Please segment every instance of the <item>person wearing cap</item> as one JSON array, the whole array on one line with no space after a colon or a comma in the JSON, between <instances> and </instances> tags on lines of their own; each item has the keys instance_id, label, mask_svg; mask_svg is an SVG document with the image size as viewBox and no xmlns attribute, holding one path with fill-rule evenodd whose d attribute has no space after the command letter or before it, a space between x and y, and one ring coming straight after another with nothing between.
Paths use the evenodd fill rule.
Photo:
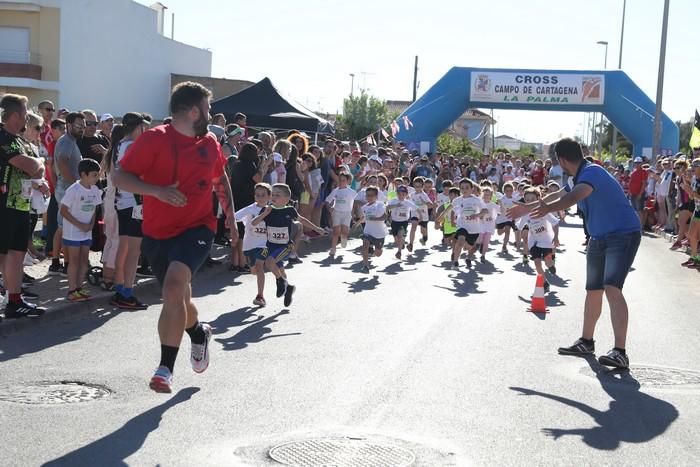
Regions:
<instances>
[{"instance_id":1,"label":"person wearing cap","mask_svg":"<svg viewBox=\"0 0 700 467\"><path fill-rule=\"evenodd\" d=\"M78 144L82 157L92 159L100 163L107 152L110 142L108 138L97 132L99 122L96 113L92 110L87 109L82 111L85 116L85 129L82 136L78 140Z\"/></svg>"},{"instance_id":2,"label":"person wearing cap","mask_svg":"<svg viewBox=\"0 0 700 467\"><path fill-rule=\"evenodd\" d=\"M225 139L221 146L224 157L237 156L240 149L241 142L244 137L245 129L235 124L231 124L226 127Z\"/></svg>"},{"instance_id":3,"label":"person wearing cap","mask_svg":"<svg viewBox=\"0 0 700 467\"><path fill-rule=\"evenodd\" d=\"M224 114L218 113L212 117L211 122L208 126L208 131L212 132L216 137L218 141L222 140L226 133L226 119Z\"/></svg>"},{"instance_id":4,"label":"person wearing cap","mask_svg":"<svg viewBox=\"0 0 700 467\"><path fill-rule=\"evenodd\" d=\"M630 196L632 205L636 212L640 215L644 207L644 195L648 176L648 172L643 167L643 159L640 157L635 157L633 161L634 165L634 169L630 175Z\"/></svg>"},{"instance_id":5,"label":"person wearing cap","mask_svg":"<svg viewBox=\"0 0 700 467\"><path fill-rule=\"evenodd\" d=\"M601 166L585 161L580 144L571 138L565 138L556 143L555 153L563 170L573 178L573 187L568 186L537 201L526 204L519 204L508 210L508 215L517 218L529 213L532 218L540 218L578 204L585 215L588 230L591 236L586 256L586 294L581 337L570 346L557 349L561 355L589 356L595 353L594 335L597 322L601 315L603 297L606 297L609 305L614 337L614 347L605 355L600 356L598 361L603 365L619 368L629 368L629 362L626 347L629 310L622 290L634 260L641 241L640 219L633 209L616 179Z\"/></svg>"},{"instance_id":6,"label":"person wearing cap","mask_svg":"<svg viewBox=\"0 0 700 467\"><path fill-rule=\"evenodd\" d=\"M98 127L98 134L102 135L109 141L111 141L111 136L112 130L114 126L114 118L110 113L105 113L100 116Z\"/></svg>"}]
</instances>

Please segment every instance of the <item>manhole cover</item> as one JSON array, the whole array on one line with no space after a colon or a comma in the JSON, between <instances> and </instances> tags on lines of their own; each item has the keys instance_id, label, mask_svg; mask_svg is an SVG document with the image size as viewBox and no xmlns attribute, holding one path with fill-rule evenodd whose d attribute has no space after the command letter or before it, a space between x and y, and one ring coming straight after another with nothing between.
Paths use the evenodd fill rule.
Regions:
<instances>
[{"instance_id":1,"label":"manhole cover","mask_svg":"<svg viewBox=\"0 0 700 467\"><path fill-rule=\"evenodd\" d=\"M664 367L644 366L631 366L629 371L623 370L600 370L605 378L617 381L624 384L637 385L644 387L665 387L669 388L678 386L695 385L700 385L700 371ZM580 371L584 374L591 376L596 377L596 374L591 373L590 367L586 366Z\"/></svg>"},{"instance_id":2,"label":"manhole cover","mask_svg":"<svg viewBox=\"0 0 700 467\"><path fill-rule=\"evenodd\" d=\"M12 386L0 388L0 401L28 404L62 404L84 402L103 398L108 396L112 393L109 389L103 386L73 381L62 381L58 382L43 382Z\"/></svg>"},{"instance_id":3,"label":"manhole cover","mask_svg":"<svg viewBox=\"0 0 700 467\"><path fill-rule=\"evenodd\" d=\"M357 438L318 438L290 442L273 447L269 452L270 458L284 465L300 467L342 467L399 467L410 466L415 460L415 455L410 451L399 446Z\"/></svg>"}]
</instances>

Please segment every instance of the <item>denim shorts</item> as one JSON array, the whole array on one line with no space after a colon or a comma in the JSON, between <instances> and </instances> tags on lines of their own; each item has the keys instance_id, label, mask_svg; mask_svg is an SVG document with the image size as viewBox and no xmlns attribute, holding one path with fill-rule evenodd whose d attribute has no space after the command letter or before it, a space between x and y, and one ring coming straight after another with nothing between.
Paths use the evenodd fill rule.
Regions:
<instances>
[{"instance_id":1,"label":"denim shorts","mask_svg":"<svg viewBox=\"0 0 700 467\"><path fill-rule=\"evenodd\" d=\"M141 251L147 259L161 286L163 285L170 263L177 262L185 264L190 270L193 276L204 263L209 255L215 234L207 226L198 226L185 231L175 237L167 239L155 239L147 236L143 237Z\"/></svg>"},{"instance_id":2,"label":"denim shorts","mask_svg":"<svg viewBox=\"0 0 700 467\"><path fill-rule=\"evenodd\" d=\"M601 238L591 238L588 245L587 258L587 269L586 290L603 290L606 285L622 289L626 278L632 265L641 241L641 232L631 232L629 233L614 233Z\"/></svg>"},{"instance_id":3,"label":"denim shorts","mask_svg":"<svg viewBox=\"0 0 700 467\"><path fill-rule=\"evenodd\" d=\"M640 194L636 195L632 195L631 194L630 199L632 206L637 212L641 212L644 208L645 201L645 197L643 193Z\"/></svg>"},{"instance_id":4,"label":"denim shorts","mask_svg":"<svg viewBox=\"0 0 700 467\"><path fill-rule=\"evenodd\" d=\"M63 245L67 247L80 247L85 246L90 247L92 244L92 239L80 240L69 240L64 238L63 240L62 238Z\"/></svg>"}]
</instances>

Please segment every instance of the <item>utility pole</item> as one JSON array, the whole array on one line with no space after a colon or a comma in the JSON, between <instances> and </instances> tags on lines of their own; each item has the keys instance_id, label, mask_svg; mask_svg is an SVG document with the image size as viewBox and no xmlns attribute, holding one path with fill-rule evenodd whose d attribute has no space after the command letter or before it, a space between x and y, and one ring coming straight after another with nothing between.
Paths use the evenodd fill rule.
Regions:
<instances>
[{"instance_id":1,"label":"utility pole","mask_svg":"<svg viewBox=\"0 0 700 467\"><path fill-rule=\"evenodd\" d=\"M621 70L623 51L624 29L625 24L626 4L626 0L623 0L623 5L622 20L620 42L619 54L618 69ZM617 130L615 126L613 126L612 131L613 131L612 138L612 146L611 148L613 165L616 164L617 140Z\"/></svg>"},{"instance_id":2,"label":"utility pole","mask_svg":"<svg viewBox=\"0 0 700 467\"><path fill-rule=\"evenodd\" d=\"M350 73L349 75L351 78L351 85L350 96L352 99L354 92L354 79L355 75L354 73Z\"/></svg>"},{"instance_id":3,"label":"utility pole","mask_svg":"<svg viewBox=\"0 0 700 467\"><path fill-rule=\"evenodd\" d=\"M413 79L413 93L412 102L415 102L417 98L417 90L418 84L417 86L418 65L418 56L415 56L414 72Z\"/></svg>"},{"instance_id":4,"label":"utility pole","mask_svg":"<svg viewBox=\"0 0 700 467\"><path fill-rule=\"evenodd\" d=\"M602 143L604 127L604 115L600 112L600 120L599 124L600 128L596 132L596 138L595 145L593 148L594 155L597 151L599 157L602 159ZM604 65L604 69L607 69L608 43L607 41L598 41L597 44L605 46Z\"/></svg>"},{"instance_id":5,"label":"utility pole","mask_svg":"<svg viewBox=\"0 0 700 467\"><path fill-rule=\"evenodd\" d=\"M669 6L670 0L665 0L664 4L662 30L660 50L659 67L657 82L656 109L655 113L652 154L652 163L655 163L657 156L660 151L661 137L662 129L661 120L663 93L663 89L665 66L665 61L667 37Z\"/></svg>"}]
</instances>

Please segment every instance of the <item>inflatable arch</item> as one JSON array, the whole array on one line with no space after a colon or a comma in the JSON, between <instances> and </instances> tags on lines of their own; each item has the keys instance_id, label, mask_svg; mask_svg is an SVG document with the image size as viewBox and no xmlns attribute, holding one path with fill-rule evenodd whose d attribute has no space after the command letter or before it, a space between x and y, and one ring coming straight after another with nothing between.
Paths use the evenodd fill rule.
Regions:
<instances>
[{"instance_id":1,"label":"inflatable arch","mask_svg":"<svg viewBox=\"0 0 700 467\"><path fill-rule=\"evenodd\" d=\"M618 70L608 71L542 70L516 69L490 69L454 67L414 103L403 112L397 120L398 128L397 139L415 147L420 144L421 150L434 149L437 137L469 108L480 108L590 112L602 112L633 145L633 156L651 156L654 123L655 103L623 72ZM679 128L669 117L663 114L661 144L662 154L673 154L679 150Z\"/></svg>"}]
</instances>

